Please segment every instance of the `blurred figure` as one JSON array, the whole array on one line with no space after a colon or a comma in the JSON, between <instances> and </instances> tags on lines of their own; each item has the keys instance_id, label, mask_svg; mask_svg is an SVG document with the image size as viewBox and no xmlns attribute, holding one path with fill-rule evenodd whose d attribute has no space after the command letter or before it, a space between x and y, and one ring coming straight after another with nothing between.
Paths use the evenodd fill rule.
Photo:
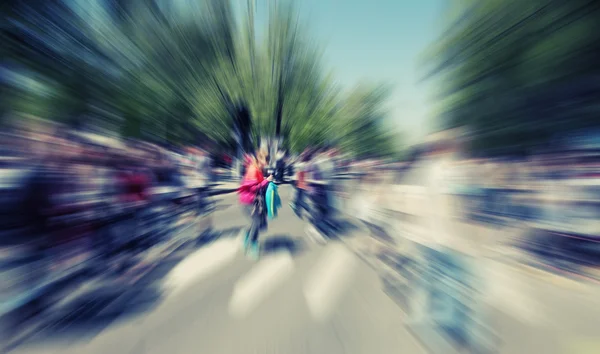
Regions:
<instances>
[{"instance_id":1,"label":"blurred figure","mask_svg":"<svg viewBox=\"0 0 600 354\"><path fill-rule=\"evenodd\" d=\"M159 186L182 187L184 186L183 176L177 167L170 161L165 156L159 155L157 163L158 162L157 166L154 170L154 174L156 177L156 182Z\"/></svg>"},{"instance_id":2,"label":"blurred figure","mask_svg":"<svg viewBox=\"0 0 600 354\"><path fill-rule=\"evenodd\" d=\"M148 198L147 192L149 185L149 180L140 167L136 166L132 162L130 166L120 165L118 173L117 172L118 185L120 185L121 195L122 201L126 203L132 203L137 204L146 201Z\"/></svg>"},{"instance_id":3,"label":"blurred figure","mask_svg":"<svg viewBox=\"0 0 600 354\"><path fill-rule=\"evenodd\" d=\"M149 201L149 191L150 183L148 178L139 167L135 166L133 161L126 162L120 161L117 166L117 171L115 175L119 198L119 203L123 218L119 226L119 233L118 237L122 240L116 241L119 243L133 239L137 236L136 232L138 229L140 217Z\"/></svg>"},{"instance_id":4,"label":"blurred figure","mask_svg":"<svg viewBox=\"0 0 600 354\"><path fill-rule=\"evenodd\" d=\"M67 201L59 197L64 194L67 184L66 177L69 170L65 160L61 155L62 148L50 143L46 144L42 142L34 152L33 158L32 162L33 166L23 185L24 200L23 209L24 215L27 215L27 224L33 228L33 232L29 235L35 240L34 244L38 245L42 251L51 245L48 242L52 231L51 224L51 218L59 212L59 207ZM49 154L48 151L53 151L53 154Z\"/></svg>"},{"instance_id":5,"label":"blurred figure","mask_svg":"<svg viewBox=\"0 0 600 354\"><path fill-rule=\"evenodd\" d=\"M382 227L382 222L378 212L384 207L383 200L387 185L382 184L383 180L380 171L374 170L368 172L359 179L357 187L354 193L354 209L356 217L364 223L372 236L376 236L377 232Z\"/></svg>"},{"instance_id":6,"label":"blurred figure","mask_svg":"<svg viewBox=\"0 0 600 354\"><path fill-rule=\"evenodd\" d=\"M199 150L197 156L197 168L200 173L205 179L207 181L211 182L212 180L212 173L211 160L206 151Z\"/></svg>"},{"instance_id":7,"label":"blurred figure","mask_svg":"<svg viewBox=\"0 0 600 354\"><path fill-rule=\"evenodd\" d=\"M283 182L284 175L285 171L286 159L286 152L283 150L279 150L276 155L275 158L275 172L274 177L276 181L280 183Z\"/></svg>"},{"instance_id":8,"label":"blurred figure","mask_svg":"<svg viewBox=\"0 0 600 354\"><path fill-rule=\"evenodd\" d=\"M247 169L246 173L238 190L240 202L244 212L249 217L250 225L244 236L244 250L250 250L252 257L257 258L259 254L259 248L258 239L260 231L266 227L266 208L264 196L265 190L269 182L273 181L273 176L269 174L268 178L264 178L264 170L267 166L267 162L266 157L268 153L264 150L260 150L256 155L250 157L250 163Z\"/></svg>"},{"instance_id":9,"label":"blurred figure","mask_svg":"<svg viewBox=\"0 0 600 354\"><path fill-rule=\"evenodd\" d=\"M464 286L473 290L474 270L472 264L474 255L458 217L460 213L454 200L454 170L458 165L458 138L454 131L446 131L435 135L427 145L425 156L420 160L418 171L419 179L414 181L423 187L423 205L420 212L422 232L416 242L415 254L422 264L423 274L417 280L420 286L414 285L413 303L411 310L416 319L450 331L471 345L479 345L471 342L471 306L472 300L459 297L456 289ZM443 317L434 316L432 304L440 301L444 302L447 316ZM448 287L443 279L451 279L456 286ZM416 295L422 290L423 298Z\"/></svg>"},{"instance_id":10,"label":"blurred figure","mask_svg":"<svg viewBox=\"0 0 600 354\"><path fill-rule=\"evenodd\" d=\"M331 178L331 169L325 151L321 150L308 162L305 170L308 178L308 190L310 201L308 209L310 225L307 228L306 232L309 237L319 243L326 243L327 238L331 237L334 227L330 217L332 213L330 201L329 189L329 185Z\"/></svg>"},{"instance_id":11,"label":"blurred figure","mask_svg":"<svg viewBox=\"0 0 600 354\"><path fill-rule=\"evenodd\" d=\"M295 213L301 218L303 211L309 212L308 206L305 200L308 192L307 171L308 164L312 158L312 154L308 149L301 154L300 158L300 162L296 164L296 179L295 188L296 192L295 197L291 205L290 205Z\"/></svg>"}]
</instances>

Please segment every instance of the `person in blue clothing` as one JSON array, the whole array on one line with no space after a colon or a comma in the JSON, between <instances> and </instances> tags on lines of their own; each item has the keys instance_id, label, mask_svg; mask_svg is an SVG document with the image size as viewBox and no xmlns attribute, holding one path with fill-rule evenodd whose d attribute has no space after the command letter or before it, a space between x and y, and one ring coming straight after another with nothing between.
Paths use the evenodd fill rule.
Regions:
<instances>
[{"instance_id":1,"label":"person in blue clothing","mask_svg":"<svg viewBox=\"0 0 600 354\"><path fill-rule=\"evenodd\" d=\"M280 197L278 192L278 188L276 184L272 182L270 182L267 187L265 196L267 209L267 215L269 220L276 218L278 214L278 210L281 206L281 202Z\"/></svg>"}]
</instances>

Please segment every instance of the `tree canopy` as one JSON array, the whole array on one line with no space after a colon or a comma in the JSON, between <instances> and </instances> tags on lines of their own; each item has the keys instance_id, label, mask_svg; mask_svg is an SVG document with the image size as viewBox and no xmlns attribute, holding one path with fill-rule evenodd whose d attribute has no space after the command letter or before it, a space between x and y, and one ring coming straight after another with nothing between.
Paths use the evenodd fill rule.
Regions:
<instances>
[{"instance_id":1,"label":"tree canopy","mask_svg":"<svg viewBox=\"0 0 600 354\"><path fill-rule=\"evenodd\" d=\"M492 0L482 2L462 0L453 3L460 15L454 19L438 42L428 52L428 63L434 67L430 74L441 80L439 109L444 127L468 126L474 135L473 150L489 154L524 152L551 142L559 134L597 126L599 122L600 72L600 2L587 0L558 1L550 0L521 1L517 0Z\"/></svg>"},{"instance_id":2,"label":"tree canopy","mask_svg":"<svg viewBox=\"0 0 600 354\"><path fill-rule=\"evenodd\" d=\"M241 2L218 0L175 1L143 0L50 0L30 5L14 0L4 3L3 13L1 65L9 80L2 81L2 112L10 111L35 115L76 125L94 124L119 132L125 136L153 141L183 144L195 143L202 135L225 146L234 146L236 140L247 150L262 137L282 136L288 148L298 152L310 145L320 145L335 142L345 150L360 155L388 155L392 153L391 137L383 127L381 107L386 97L380 88L363 86L345 95L322 65L322 49L316 45L292 1L271 1L265 23L256 21L254 0L238 7Z\"/></svg>"}]
</instances>

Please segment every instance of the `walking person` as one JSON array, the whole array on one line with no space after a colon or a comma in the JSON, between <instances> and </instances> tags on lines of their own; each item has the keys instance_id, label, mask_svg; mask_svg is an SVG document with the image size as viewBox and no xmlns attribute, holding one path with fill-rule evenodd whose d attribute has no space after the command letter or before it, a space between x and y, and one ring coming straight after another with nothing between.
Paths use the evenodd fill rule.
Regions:
<instances>
[{"instance_id":1,"label":"walking person","mask_svg":"<svg viewBox=\"0 0 600 354\"><path fill-rule=\"evenodd\" d=\"M310 215L309 219L310 223L306 230L307 235L317 242L322 244L326 243L328 238L332 235L331 231L333 230L330 220L330 214L331 210L329 201L328 188L328 181L325 175L326 168L323 165L325 155L321 152L316 154L315 158L309 160L305 170L308 188L308 197L310 201L308 209Z\"/></svg>"},{"instance_id":2,"label":"walking person","mask_svg":"<svg viewBox=\"0 0 600 354\"><path fill-rule=\"evenodd\" d=\"M261 149L256 155L250 157L250 161L240 187L238 190L240 200L244 213L250 218L250 226L245 235L244 240L244 249L249 250L252 257L257 258L259 254L259 250L258 239L260 231L266 227L266 213L265 192L268 185L273 179L273 175L269 175L268 178L264 178L264 170L267 165L266 160L267 152Z\"/></svg>"},{"instance_id":3,"label":"walking person","mask_svg":"<svg viewBox=\"0 0 600 354\"><path fill-rule=\"evenodd\" d=\"M285 166L286 161L285 160L286 156L286 152L283 150L279 150L276 155L275 164L275 179L278 183L282 183L284 178Z\"/></svg>"},{"instance_id":4,"label":"walking person","mask_svg":"<svg viewBox=\"0 0 600 354\"><path fill-rule=\"evenodd\" d=\"M482 324L488 326L485 309L485 299L475 291L466 292L461 289L478 289L482 280L481 271L476 265L480 261L478 249L482 240L474 240L472 234L476 231L464 222L463 213L456 201L457 176L456 167L460 158L461 146L460 131L451 130L440 133L428 144L426 152L415 170L415 185L420 187L421 197L416 218L419 227L418 236L413 238L415 248L412 252L418 257L423 273L415 281L412 286L415 303L411 307L411 317L423 324L430 324L452 336L466 349L470 349L478 353L487 353L495 344L493 338L482 331ZM429 301L417 301L425 299Z\"/></svg>"},{"instance_id":5,"label":"walking person","mask_svg":"<svg viewBox=\"0 0 600 354\"><path fill-rule=\"evenodd\" d=\"M301 155L300 160L296 167L297 173L297 177L295 185L296 192L294 200L291 204L292 210L300 217L302 217L303 210L309 213L309 208L305 199L308 192L307 172L308 164L312 158L311 153L307 150Z\"/></svg>"}]
</instances>

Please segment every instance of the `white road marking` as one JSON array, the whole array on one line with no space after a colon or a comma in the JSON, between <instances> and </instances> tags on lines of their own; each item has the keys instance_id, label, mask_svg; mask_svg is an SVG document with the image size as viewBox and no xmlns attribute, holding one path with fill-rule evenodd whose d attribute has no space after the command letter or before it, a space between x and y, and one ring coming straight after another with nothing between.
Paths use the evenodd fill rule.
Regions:
<instances>
[{"instance_id":1,"label":"white road marking","mask_svg":"<svg viewBox=\"0 0 600 354\"><path fill-rule=\"evenodd\" d=\"M351 279L357 264L354 254L341 245L332 245L328 248L326 248L325 253L314 268L304 287L304 293L310 311L314 319L322 321L327 319L331 314L344 293L348 288L351 282Z\"/></svg>"},{"instance_id":2,"label":"white road marking","mask_svg":"<svg viewBox=\"0 0 600 354\"><path fill-rule=\"evenodd\" d=\"M294 263L290 254L286 253L279 253L275 255L266 257L262 260L246 275L236 283L229 305L229 310L231 315L239 318L244 317L257 307L260 303L292 274L294 269Z\"/></svg>"},{"instance_id":3,"label":"white road marking","mask_svg":"<svg viewBox=\"0 0 600 354\"><path fill-rule=\"evenodd\" d=\"M201 249L189 256L174 268L167 276L163 286L170 293L169 297L179 293L194 283L196 283L203 278L222 269L234 259L239 249L238 245L239 241L236 239L220 240L206 247Z\"/></svg>"}]
</instances>

